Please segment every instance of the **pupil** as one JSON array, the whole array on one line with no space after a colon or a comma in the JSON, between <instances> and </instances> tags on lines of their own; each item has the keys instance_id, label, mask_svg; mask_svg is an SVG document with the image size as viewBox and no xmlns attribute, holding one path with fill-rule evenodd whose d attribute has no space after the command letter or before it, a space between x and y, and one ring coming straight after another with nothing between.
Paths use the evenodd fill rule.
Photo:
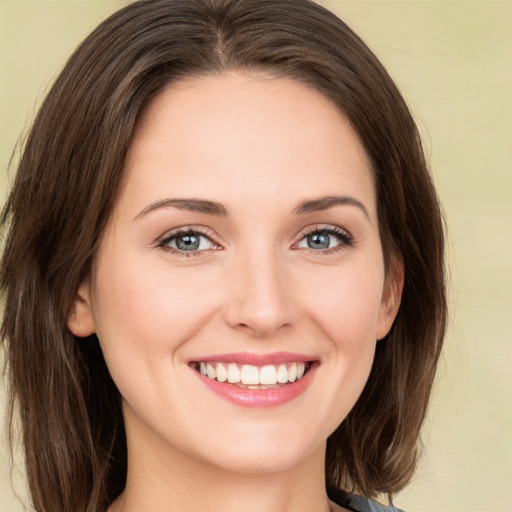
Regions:
<instances>
[{"instance_id":1,"label":"pupil","mask_svg":"<svg viewBox=\"0 0 512 512\"><path fill-rule=\"evenodd\" d=\"M325 233L315 233L308 236L308 245L310 248L321 249L325 249L329 247L330 243L329 235Z\"/></svg>"},{"instance_id":2,"label":"pupil","mask_svg":"<svg viewBox=\"0 0 512 512\"><path fill-rule=\"evenodd\" d=\"M176 244L178 249L188 251L197 249L199 246L199 237L196 235L182 235L176 239Z\"/></svg>"}]
</instances>

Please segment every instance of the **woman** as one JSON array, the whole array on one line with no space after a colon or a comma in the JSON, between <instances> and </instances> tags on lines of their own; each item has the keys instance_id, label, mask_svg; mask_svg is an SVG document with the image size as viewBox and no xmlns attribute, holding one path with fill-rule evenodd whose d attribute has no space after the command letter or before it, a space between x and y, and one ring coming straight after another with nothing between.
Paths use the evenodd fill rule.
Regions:
<instances>
[{"instance_id":1,"label":"woman","mask_svg":"<svg viewBox=\"0 0 512 512\"><path fill-rule=\"evenodd\" d=\"M394 84L368 48L337 17L308 0L156 0L134 2L105 21L78 47L43 103L27 140L3 217L7 232L0 276L6 306L2 325L14 400L19 408L31 495L37 511L228 510L265 511L390 510L369 499L398 492L411 478L416 462L416 447L442 342L446 318L441 214L412 117Z\"/></svg>"}]
</instances>

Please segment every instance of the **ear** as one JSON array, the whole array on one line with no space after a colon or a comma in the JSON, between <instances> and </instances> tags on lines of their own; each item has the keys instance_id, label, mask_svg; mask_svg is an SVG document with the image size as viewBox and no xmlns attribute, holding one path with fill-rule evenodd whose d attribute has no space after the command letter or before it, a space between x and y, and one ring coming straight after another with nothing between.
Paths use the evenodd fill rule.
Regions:
<instances>
[{"instance_id":1,"label":"ear","mask_svg":"<svg viewBox=\"0 0 512 512\"><path fill-rule=\"evenodd\" d=\"M384 338L389 332L397 315L400 306L404 282L404 266L402 261L394 255L391 259L388 271L385 280L379 314L377 329L377 340Z\"/></svg>"},{"instance_id":2,"label":"ear","mask_svg":"<svg viewBox=\"0 0 512 512\"><path fill-rule=\"evenodd\" d=\"M88 277L79 286L73 302L73 307L69 315L67 322L68 327L75 336L82 337L87 337L94 333L96 329L92 312L91 302L90 283Z\"/></svg>"}]
</instances>

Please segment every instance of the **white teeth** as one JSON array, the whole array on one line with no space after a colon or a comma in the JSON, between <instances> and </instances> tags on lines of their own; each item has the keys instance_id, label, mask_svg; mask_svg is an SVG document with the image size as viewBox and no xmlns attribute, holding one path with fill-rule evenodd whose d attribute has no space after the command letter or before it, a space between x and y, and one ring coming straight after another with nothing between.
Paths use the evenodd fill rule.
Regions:
<instances>
[{"instance_id":1,"label":"white teeth","mask_svg":"<svg viewBox=\"0 0 512 512\"><path fill-rule=\"evenodd\" d=\"M206 367L207 372L207 376L211 379L216 379L216 371L214 367L209 363L208 363Z\"/></svg>"},{"instance_id":2,"label":"white teeth","mask_svg":"<svg viewBox=\"0 0 512 512\"><path fill-rule=\"evenodd\" d=\"M272 386L278 384L283 384L292 383L300 379L304 376L306 369L306 363L291 363L276 365L266 365L262 367L258 367L253 365L242 365L241 367L236 363L230 363L200 362L197 368L202 375L222 383L227 382L233 384L239 383L250 386L258 385L265 386Z\"/></svg>"},{"instance_id":3,"label":"white teeth","mask_svg":"<svg viewBox=\"0 0 512 512\"><path fill-rule=\"evenodd\" d=\"M228 382L231 383L236 383L240 382L240 371L237 364L235 363L229 363L228 365L227 378Z\"/></svg>"},{"instance_id":4,"label":"white teeth","mask_svg":"<svg viewBox=\"0 0 512 512\"><path fill-rule=\"evenodd\" d=\"M228 377L228 373L224 365L220 363L218 363L216 369L216 375L217 381L221 382L221 383L226 381Z\"/></svg>"},{"instance_id":5,"label":"white teeth","mask_svg":"<svg viewBox=\"0 0 512 512\"><path fill-rule=\"evenodd\" d=\"M268 365L261 368L260 373L260 384L265 385L275 385L277 382L277 373L275 367L272 365Z\"/></svg>"},{"instance_id":6,"label":"white teeth","mask_svg":"<svg viewBox=\"0 0 512 512\"><path fill-rule=\"evenodd\" d=\"M260 383L259 371L257 367L250 365L243 365L241 371L241 375L240 379L242 384L249 385L256 385Z\"/></svg>"},{"instance_id":7,"label":"white teeth","mask_svg":"<svg viewBox=\"0 0 512 512\"><path fill-rule=\"evenodd\" d=\"M292 363L289 368L288 371L288 378L289 382L294 382L297 378L297 365L296 363Z\"/></svg>"},{"instance_id":8,"label":"white teeth","mask_svg":"<svg viewBox=\"0 0 512 512\"><path fill-rule=\"evenodd\" d=\"M277 381L280 383L287 383L288 381L288 371L285 365L283 364L282 364L278 367L277 372Z\"/></svg>"}]
</instances>

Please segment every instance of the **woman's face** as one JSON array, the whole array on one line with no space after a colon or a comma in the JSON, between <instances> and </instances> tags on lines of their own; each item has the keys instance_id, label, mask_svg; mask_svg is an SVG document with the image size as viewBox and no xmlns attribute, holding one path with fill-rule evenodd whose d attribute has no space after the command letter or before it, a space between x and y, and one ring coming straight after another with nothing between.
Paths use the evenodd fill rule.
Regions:
<instances>
[{"instance_id":1,"label":"woman's face","mask_svg":"<svg viewBox=\"0 0 512 512\"><path fill-rule=\"evenodd\" d=\"M69 320L70 329L79 336L97 333L109 370L123 398L129 449L156 457L174 455L234 471L272 471L289 468L324 450L326 439L350 411L365 385L373 360L376 341L387 334L398 308L399 291L386 280L378 228L375 190L370 166L359 139L341 112L321 94L295 81L231 73L185 80L169 86L149 106L139 122L127 156L123 184L88 280L79 287L74 315Z\"/></svg>"}]
</instances>

